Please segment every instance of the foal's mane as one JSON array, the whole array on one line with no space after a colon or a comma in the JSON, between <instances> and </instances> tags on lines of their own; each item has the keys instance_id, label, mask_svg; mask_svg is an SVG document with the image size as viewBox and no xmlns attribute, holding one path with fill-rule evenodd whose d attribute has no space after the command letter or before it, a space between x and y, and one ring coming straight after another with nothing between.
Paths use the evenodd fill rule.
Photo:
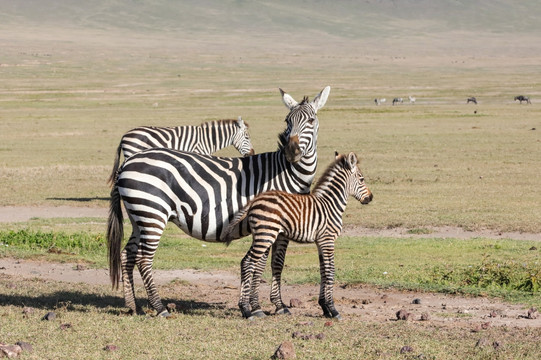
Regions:
<instances>
[{"instance_id":1,"label":"foal's mane","mask_svg":"<svg viewBox=\"0 0 541 360\"><path fill-rule=\"evenodd\" d=\"M344 167L342 166L338 166L343 163L346 158L345 155L341 154L339 155L338 155L334 162L331 163L320 177L314 186L312 192L313 192L318 189L324 183L328 182L329 179L333 177L333 176L337 171L339 167Z\"/></svg>"}]
</instances>

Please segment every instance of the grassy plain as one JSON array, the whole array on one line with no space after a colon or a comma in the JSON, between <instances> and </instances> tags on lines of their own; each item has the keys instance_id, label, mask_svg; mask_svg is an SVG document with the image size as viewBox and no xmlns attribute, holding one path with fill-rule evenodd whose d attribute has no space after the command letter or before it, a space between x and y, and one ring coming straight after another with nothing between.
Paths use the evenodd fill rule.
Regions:
<instances>
[{"instance_id":1,"label":"grassy plain","mask_svg":"<svg viewBox=\"0 0 541 360\"><path fill-rule=\"evenodd\" d=\"M108 207L109 188L106 183L121 134L135 126L196 124L208 120L241 116L249 123L256 152L274 151L287 112L281 103L278 86L299 100L305 95L312 97L328 84L332 87L327 105L319 112L320 126L318 145L321 172L335 152L356 151L362 158L362 168L375 199L368 207L350 201L344 223L380 229L402 227L414 230L435 226L541 233L541 195L539 157L541 153L541 74L536 16L519 16L538 13L538 4L516 4L508 18L519 19L529 34L507 33L506 22L498 21L509 13L502 2L476 2L484 11L442 12L444 21L391 21L390 14L417 15L410 5L399 10L383 2L385 17L369 13L368 31L348 27L348 17L316 6L292 25L291 18L272 24L284 32L249 32L256 26L251 16L232 17L249 25L249 30L222 29L210 20L217 18L205 1L200 7L207 17L184 18L177 31L172 10L158 14L138 3L129 3L129 9L146 8L139 16L125 16L130 25L120 30L114 27L117 2L101 1L98 7L55 6L56 12L39 8L54 1L33 2L35 22L26 24L2 11L0 77L0 205ZM267 358L300 322L312 321L320 332L324 318L271 318L248 326L235 309L212 308L180 313L172 321L118 316L123 299L103 286L74 285L0 278L1 343L30 338L37 350L24 358L179 358L179 353L194 358ZM508 240L407 239L343 237L337 247L338 282L491 295L540 307L539 294L516 288L529 281L520 274L539 274L539 251L528 250L537 243ZM298 358L413 358L399 352L402 346L415 343L415 356L438 359L536 358L539 353L539 329L489 328L482 336L504 341L504 348L474 346L480 335L469 330L404 322L373 322L347 321L326 329L324 341L296 342ZM2 247L0 256L37 257L58 261L86 261L100 268L105 265L104 219L33 219L27 223L3 224L2 234L14 229L13 239L25 231L51 234L42 247L20 241L15 247ZM240 240L228 248L210 244L204 248L169 225L157 255L156 268L167 269L179 267L238 270L238 263L250 240ZM319 278L314 247L291 246L284 276L289 282L314 283ZM280 16L299 10L288 3L260 2ZM165 299L183 300L174 284L159 289ZM46 250L61 239L69 244L59 247L77 255L51 254ZM55 309L59 314L58 322L41 322L42 311ZM530 95L533 105L520 105L512 100L518 94ZM117 352L106 353L102 348L111 342L120 346ZM23 305L39 309L25 318L21 313ZM421 25L433 30L444 27L445 33L422 33ZM465 30L470 14L476 14L472 31ZM393 96L407 99L403 105L391 106ZM71 23L54 18L66 10ZM465 104L468 96L477 96L478 105ZM375 106L373 99L388 98L384 106ZM256 25L269 26L264 12ZM71 238L94 246L69 245ZM408 104L407 95L416 96L416 104ZM435 7L427 6L432 17L438 15ZM316 12L317 29L309 29ZM229 148L220 155L237 155ZM230 19L219 17L221 26Z\"/></svg>"},{"instance_id":2,"label":"grassy plain","mask_svg":"<svg viewBox=\"0 0 541 360\"><path fill-rule=\"evenodd\" d=\"M489 59L470 60L470 64L453 66L440 59L436 64L421 66L406 59L402 62L386 59L375 65L366 59L346 58L338 71L334 59L311 59L304 68L288 64L269 65L271 57L261 64L243 64L241 60L221 63L219 57L207 61L220 63L210 68L203 63L191 63L174 57L137 59L127 51L119 54L105 53L97 59L86 59L80 54L54 53L50 56L28 52L14 57L11 64L2 69L4 77L0 113L0 185L5 190L0 195L0 205L65 205L106 207L109 190L105 182L111 170L114 152L122 134L134 126L194 124L213 119L243 117L250 125L256 152L274 151L286 111L281 102L277 88L282 87L298 99L305 95L313 96L327 84L332 87L328 103L320 112L320 130L318 142L321 169L325 168L336 150L341 152L356 151L362 158L362 168L376 200L365 208L351 202L346 222L377 228L451 225L470 229L487 228L504 231L541 232L540 214L541 192L538 179L538 161L541 150L540 122L541 109L536 105L520 105L512 100L516 94L534 91L539 84L539 68L508 66ZM417 97L416 104L389 105L394 96L406 97L410 94ZM373 102L374 97L388 97L388 105L376 107ZM480 104L467 106L465 98L476 95ZM236 155L232 149L220 155ZM19 55L24 49L11 49Z\"/></svg>"}]
</instances>

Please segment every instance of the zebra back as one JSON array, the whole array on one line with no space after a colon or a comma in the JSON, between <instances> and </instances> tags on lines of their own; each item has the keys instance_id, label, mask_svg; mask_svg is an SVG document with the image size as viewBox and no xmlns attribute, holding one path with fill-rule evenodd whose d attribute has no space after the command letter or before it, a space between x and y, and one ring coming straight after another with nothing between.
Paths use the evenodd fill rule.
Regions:
<instances>
[{"instance_id":1,"label":"zebra back","mask_svg":"<svg viewBox=\"0 0 541 360\"><path fill-rule=\"evenodd\" d=\"M207 122L197 126L160 127L146 126L138 127L131 130L124 134L117 149L112 172L109 178L109 183L113 184L116 180L120 159L121 151L126 159L134 154L150 148L167 148L203 154L211 154L233 144L243 156L251 155L255 154L248 131L249 125L239 116L237 120L227 119Z\"/></svg>"}]
</instances>

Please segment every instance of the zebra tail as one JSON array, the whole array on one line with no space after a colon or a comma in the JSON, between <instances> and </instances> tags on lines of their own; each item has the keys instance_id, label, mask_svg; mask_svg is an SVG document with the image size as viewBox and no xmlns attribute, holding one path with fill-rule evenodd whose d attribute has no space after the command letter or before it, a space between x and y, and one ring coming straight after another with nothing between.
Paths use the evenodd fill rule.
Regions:
<instances>
[{"instance_id":1,"label":"zebra tail","mask_svg":"<svg viewBox=\"0 0 541 360\"><path fill-rule=\"evenodd\" d=\"M118 289L121 271L121 243L123 239L123 217L120 194L116 185L114 185L111 194L109 215L107 229L108 252L110 277L113 289Z\"/></svg>"},{"instance_id":2,"label":"zebra tail","mask_svg":"<svg viewBox=\"0 0 541 360\"><path fill-rule=\"evenodd\" d=\"M237 212L237 213L227 227L221 239L222 242L225 242L226 246L229 246L231 242L235 239L233 235L235 229L240 222L245 219L248 214L249 208L250 210L250 205L248 205Z\"/></svg>"},{"instance_id":3,"label":"zebra tail","mask_svg":"<svg viewBox=\"0 0 541 360\"><path fill-rule=\"evenodd\" d=\"M112 185L111 186L115 184L118 174L119 163L120 161L121 144L118 145L120 146L118 146L115 158L112 172L108 180L108 184Z\"/></svg>"}]
</instances>

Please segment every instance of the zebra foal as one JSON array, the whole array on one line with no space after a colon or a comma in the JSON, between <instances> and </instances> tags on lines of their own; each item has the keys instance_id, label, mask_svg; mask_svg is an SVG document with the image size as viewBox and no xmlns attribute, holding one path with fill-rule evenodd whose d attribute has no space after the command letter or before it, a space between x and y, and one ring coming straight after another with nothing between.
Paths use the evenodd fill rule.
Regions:
<instances>
[{"instance_id":1,"label":"zebra foal","mask_svg":"<svg viewBox=\"0 0 541 360\"><path fill-rule=\"evenodd\" d=\"M272 246L272 280L270 298L278 313L290 313L281 298L280 284L287 246L289 241L304 243L315 242L319 253L321 282L320 286L319 303L325 316L340 319L340 315L335 308L333 299L334 269L334 244L342 229L342 216L345 210L348 197L352 195L363 204L368 204L374 197L364 182L364 178L358 166L358 158L352 151L348 156L335 153L336 159L326 170L315 186L311 194L306 195L292 194L280 191L268 191L257 196L245 207L239 211L226 230L223 240L228 243L232 240L231 236L236 225L246 218L253 237L252 245L241 263L241 291L239 306L244 317L249 318L265 316L259 308L253 309L250 302L253 295L253 283L264 265L261 260Z\"/></svg>"},{"instance_id":2,"label":"zebra foal","mask_svg":"<svg viewBox=\"0 0 541 360\"><path fill-rule=\"evenodd\" d=\"M115 182L120 160L121 151L125 160L134 154L150 148L168 148L177 150L209 155L226 147L233 145L239 152L243 156L253 155L255 152L253 148L248 130L248 124L239 116L237 120L217 120L204 123L198 126L161 127L145 126L135 128L127 132L123 135L120 143L117 149L112 172L109 181L112 185Z\"/></svg>"}]
</instances>

